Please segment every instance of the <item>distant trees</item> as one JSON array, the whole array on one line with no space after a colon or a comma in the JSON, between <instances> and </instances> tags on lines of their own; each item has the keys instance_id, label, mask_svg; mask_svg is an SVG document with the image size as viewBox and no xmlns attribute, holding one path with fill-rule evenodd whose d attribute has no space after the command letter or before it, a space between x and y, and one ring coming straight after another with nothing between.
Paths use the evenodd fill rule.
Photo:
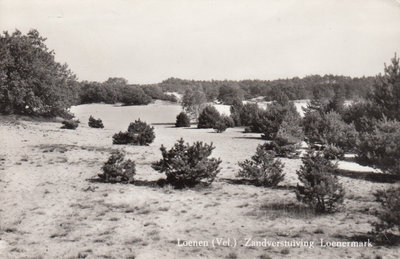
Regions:
<instances>
[{"instance_id":1,"label":"distant trees","mask_svg":"<svg viewBox=\"0 0 400 259\"><path fill-rule=\"evenodd\" d=\"M185 112L190 115L192 119L197 120L202 109L206 106L206 102L207 100L205 94L201 90L195 89L189 89L187 90L186 90L182 98L182 106Z\"/></svg>"},{"instance_id":2,"label":"distant trees","mask_svg":"<svg viewBox=\"0 0 400 259\"><path fill-rule=\"evenodd\" d=\"M240 99L248 99L261 96L267 101L279 100L281 93L285 93L290 100L306 99L310 99L314 97L320 98L331 99L336 94L342 95L346 99L364 98L372 88L374 81L374 77L369 77L353 78L342 76L326 75L322 76L316 75L312 75L301 78L296 77L289 79L279 79L270 81L262 80L246 80L238 81L228 80L220 81L216 80L208 81L203 81L187 80L175 78L169 78L158 85L165 91L174 91L182 93L189 89L199 89L205 93L207 101L211 102L217 99L222 102L227 104L231 104L235 97L239 96Z\"/></svg>"},{"instance_id":3,"label":"distant trees","mask_svg":"<svg viewBox=\"0 0 400 259\"><path fill-rule=\"evenodd\" d=\"M236 85L229 85L223 84L219 89L219 91L218 100L224 104L228 105L232 105L236 100L242 101L244 98L244 91L241 89Z\"/></svg>"},{"instance_id":4,"label":"distant trees","mask_svg":"<svg viewBox=\"0 0 400 259\"><path fill-rule=\"evenodd\" d=\"M164 93L162 89L158 85L154 84L156 85L145 85L141 86L141 89L149 96L153 99L163 100L173 102L177 102L177 97L176 99L175 95L169 94Z\"/></svg>"},{"instance_id":5,"label":"distant trees","mask_svg":"<svg viewBox=\"0 0 400 259\"><path fill-rule=\"evenodd\" d=\"M127 80L123 78L110 78L103 83L93 82L89 82L85 81L81 83L80 96L81 103L98 103L102 102L107 103L115 103L120 102L126 105L144 105L149 103L152 101L152 97L145 93L141 87L127 84Z\"/></svg>"},{"instance_id":6,"label":"distant trees","mask_svg":"<svg viewBox=\"0 0 400 259\"><path fill-rule=\"evenodd\" d=\"M45 43L46 39L41 36L37 30L31 30L25 35L17 30L10 35L7 31L0 35L0 112L6 114L16 114L51 117L56 116L71 117L68 113L68 107L78 102L78 93L76 77L68 68L66 64L62 65L54 60L54 52L48 49Z\"/></svg>"}]
</instances>

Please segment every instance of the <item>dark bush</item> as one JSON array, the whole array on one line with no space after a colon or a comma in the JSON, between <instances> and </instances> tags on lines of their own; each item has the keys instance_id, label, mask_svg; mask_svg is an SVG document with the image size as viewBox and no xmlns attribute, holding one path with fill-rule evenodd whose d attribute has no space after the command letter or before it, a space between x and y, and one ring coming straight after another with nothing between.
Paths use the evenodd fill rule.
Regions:
<instances>
[{"instance_id":1,"label":"dark bush","mask_svg":"<svg viewBox=\"0 0 400 259\"><path fill-rule=\"evenodd\" d=\"M275 159L275 155L276 155L274 151L268 151L264 149L261 145L259 145L254 156L252 156L251 160L247 160L247 159L243 162L239 162L239 166L242 167L237 175L239 177L246 178L253 181L258 185L269 187L273 187L278 185L284 178L284 173L282 172L284 165L280 160Z\"/></svg>"},{"instance_id":2,"label":"dark bush","mask_svg":"<svg viewBox=\"0 0 400 259\"><path fill-rule=\"evenodd\" d=\"M386 232L389 230L396 230L400 233L400 187L393 187L387 190L380 190L374 193L377 201L381 204L382 208L378 211L377 215L379 222L374 223L375 229L379 234Z\"/></svg>"},{"instance_id":3,"label":"dark bush","mask_svg":"<svg viewBox=\"0 0 400 259\"><path fill-rule=\"evenodd\" d=\"M298 151L299 145L295 144L283 144L282 142L274 141L269 141L265 143L262 146L263 149L269 151L274 151L276 156L279 157L294 158L298 158L300 154L300 151Z\"/></svg>"},{"instance_id":4,"label":"dark bush","mask_svg":"<svg viewBox=\"0 0 400 259\"><path fill-rule=\"evenodd\" d=\"M244 98L244 92L241 88L237 86L227 85L222 85L219 89L219 91L218 100L224 104L228 105L232 105L236 100L243 100Z\"/></svg>"},{"instance_id":5,"label":"dark bush","mask_svg":"<svg viewBox=\"0 0 400 259\"><path fill-rule=\"evenodd\" d=\"M234 126L234 122L232 118L228 116L224 115L221 115L220 119L217 121L213 128L217 133L221 133L225 131L227 128L232 127Z\"/></svg>"},{"instance_id":6,"label":"dark bush","mask_svg":"<svg viewBox=\"0 0 400 259\"><path fill-rule=\"evenodd\" d=\"M236 106L237 111L234 110L235 114L239 112L239 119L242 126L250 126L252 125L259 120L259 114L265 112L265 110L258 107L259 106L255 103L247 103L243 105L242 106L240 110L240 106Z\"/></svg>"},{"instance_id":7,"label":"dark bush","mask_svg":"<svg viewBox=\"0 0 400 259\"><path fill-rule=\"evenodd\" d=\"M302 185L297 184L296 195L298 200L304 202L314 209L317 213L332 212L336 211L339 204L343 203L344 195L344 190L337 177L333 175L334 171L336 170L337 166L324 157L318 152L311 150L302 159L303 164L297 174Z\"/></svg>"},{"instance_id":8,"label":"dark bush","mask_svg":"<svg viewBox=\"0 0 400 259\"><path fill-rule=\"evenodd\" d=\"M128 130L127 132L120 132L113 135L113 144L122 144L143 145L147 145L153 142L153 141L155 137L154 131L154 127L149 126L146 122L144 122L139 119L129 125Z\"/></svg>"},{"instance_id":9,"label":"dark bush","mask_svg":"<svg viewBox=\"0 0 400 259\"><path fill-rule=\"evenodd\" d=\"M278 130L274 139L283 146L284 145L294 145L299 143L304 139L304 135L303 130L301 127L301 118L297 111L296 111L294 106L292 106L292 107L288 109L279 126Z\"/></svg>"},{"instance_id":10,"label":"dark bush","mask_svg":"<svg viewBox=\"0 0 400 259\"><path fill-rule=\"evenodd\" d=\"M124 161L125 155L122 151L115 151L109 158L107 162L105 162L102 168L104 174L99 174L99 176L103 181L108 182L125 182L130 183L134 181L134 177L136 172L135 166L135 162L129 159Z\"/></svg>"},{"instance_id":11,"label":"dark bush","mask_svg":"<svg viewBox=\"0 0 400 259\"><path fill-rule=\"evenodd\" d=\"M113 138L113 144L120 144L118 145L134 143L134 136L128 132L124 132L120 131L119 133L115 133L112 138Z\"/></svg>"},{"instance_id":12,"label":"dark bush","mask_svg":"<svg viewBox=\"0 0 400 259\"><path fill-rule=\"evenodd\" d=\"M332 144L327 144L329 145L323 146L323 150L322 150L324 158L331 160L339 159L343 159L345 154L343 150L340 148Z\"/></svg>"},{"instance_id":13,"label":"dark bush","mask_svg":"<svg viewBox=\"0 0 400 259\"><path fill-rule=\"evenodd\" d=\"M128 85L120 88L119 91L120 101L126 105L144 105L149 104L152 100L152 98L145 93L141 88L134 86Z\"/></svg>"},{"instance_id":14,"label":"dark bush","mask_svg":"<svg viewBox=\"0 0 400 259\"><path fill-rule=\"evenodd\" d=\"M284 118L290 109L293 110L293 114L297 114L295 106L291 103L284 106L276 102L271 103L273 104L268 105L267 110L263 113L262 113L258 122L253 123L253 127L258 124L259 130L262 134L262 138L269 140L275 140L278 132Z\"/></svg>"},{"instance_id":15,"label":"dark bush","mask_svg":"<svg viewBox=\"0 0 400 259\"><path fill-rule=\"evenodd\" d=\"M184 112L180 112L176 118L176 121L175 126L178 127L190 127L190 119L188 115Z\"/></svg>"},{"instance_id":16,"label":"dark bush","mask_svg":"<svg viewBox=\"0 0 400 259\"><path fill-rule=\"evenodd\" d=\"M220 122L221 120L228 128L236 126L235 125L235 123L233 119L229 116L222 114L220 118Z\"/></svg>"},{"instance_id":17,"label":"dark bush","mask_svg":"<svg viewBox=\"0 0 400 259\"><path fill-rule=\"evenodd\" d=\"M165 94L161 88L157 85L145 85L140 88L145 92L145 93L153 99L163 100L173 102L177 102L177 99L175 95L171 94Z\"/></svg>"},{"instance_id":18,"label":"dark bush","mask_svg":"<svg viewBox=\"0 0 400 259\"><path fill-rule=\"evenodd\" d=\"M377 120L376 121L375 117L379 117L374 110L370 104L366 102L356 102L343 109L341 114L344 121L348 124L354 124L355 128L359 133L366 132L371 132Z\"/></svg>"},{"instance_id":19,"label":"dark bush","mask_svg":"<svg viewBox=\"0 0 400 259\"><path fill-rule=\"evenodd\" d=\"M90 116L89 119L88 123L89 127L94 128L104 128L104 126L101 119L95 119L94 117Z\"/></svg>"},{"instance_id":20,"label":"dark bush","mask_svg":"<svg viewBox=\"0 0 400 259\"><path fill-rule=\"evenodd\" d=\"M234 122L234 126L242 126L242 124L240 116L241 111L243 108L243 103L241 100L235 99L232 104L230 108L230 116L233 120Z\"/></svg>"},{"instance_id":21,"label":"dark bush","mask_svg":"<svg viewBox=\"0 0 400 259\"><path fill-rule=\"evenodd\" d=\"M208 158L211 154L214 148L213 145L203 144L203 142L195 142L193 145L185 144L183 139L180 139L169 151L162 145L160 149L163 157L160 161L153 163L152 167L161 173L166 173L167 178L167 182L171 184L177 188L190 187L200 184L210 185L214 180L216 176L220 171L219 166L222 160L213 158Z\"/></svg>"},{"instance_id":22,"label":"dark bush","mask_svg":"<svg viewBox=\"0 0 400 259\"><path fill-rule=\"evenodd\" d=\"M396 121L389 121L385 119L378 121L374 127L374 130L370 133L361 134L359 142L357 146L357 161L363 165L373 166L389 173L396 174L400 174L400 122Z\"/></svg>"},{"instance_id":23,"label":"dark bush","mask_svg":"<svg viewBox=\"0 0 400 259\"><path fill-rule=\"evenodd\" d=\"M214 126L213 125L213 129L218 133L221 133L225 131L228 127L227 126L222 120L218 120Z\"/></svg>"},{"instance_id":24,"label":"dark bush","mask_svg":"<svg viewBox=\"0 0 400 259\"><path fill-rule=\"evenodd\" d=\"M79 124L79 120L66 120L62 121L63 126L60 128L65 129L71 129L75 130L78 126Z\"/></svg>"},{"instance_id":25,"label":"dark bush","mask_svg":"<svg viewBox=\"0 0 400 259\"><path fill-rule=\"evenodd\" d=\"M317 111L307 113L303 119L303 126L305 134L309 143L312 144L321 144L323 145L332 144L342 149L346 152L354 150L356 145L358 134L353 124L349 124L345 123L339 114L335 112L331 112L325 113Z\"/></svg>"},{"instance_id":26,"label":"dark bush","mask_svg":"<svg viewBox=\"0 0 400 259\"><path fill-rule=\"evenodd\" d=\"M220 120L220 114L214 106L209 105L204 108L200 114L198 120L198 128L213 128L216 124L216 122Z\"/></svg>"}]
</instances>

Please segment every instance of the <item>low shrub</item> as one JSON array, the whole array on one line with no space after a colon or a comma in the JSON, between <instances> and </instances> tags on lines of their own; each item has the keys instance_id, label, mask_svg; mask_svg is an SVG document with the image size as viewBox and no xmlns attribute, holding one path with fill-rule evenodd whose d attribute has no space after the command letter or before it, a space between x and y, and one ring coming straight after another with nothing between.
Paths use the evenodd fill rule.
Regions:
<instances>
[{"instance_id":1,"label":"low shrub","mask_svg":"<svg viewBox=\"0 0 400 259\"><path fill-rule=\"evenodd\" d=\"M318 152L311 150L302 159L303 164L297 174L302 185L297 184L296 195L298 200L304 202L314 209L316 213L332 212L336 211L338 207L343 201L345 192L343 187L338 181L337 176L333 176L334 171L337 169L337 165L330 162L332 161L325 158Z\"/></svg>"},{"instance_id":2,"label":"low shrub","mask_svg":"<svg viewBox=\"0 0 400 259\"><path fill-rule=\"evenodd\" d=\"M239 165L241 168L237 175L239 177L246 178L253 181L258 185L269 187L273 187L278 185L284 178L283 167L284 167L283 163L279 160L275 159L275 152L266 150L260 145L259 145L254 156L252 156L251 160L246 159L244 162L239 162Z\"/></svg>"},{"instance_id":3,"label":"low shrub","mask_svg":"<svg viewBox=\"0 0 400 259\"><path fill-rule=\"evenodd\" d=\"M63 126L60 128L65 129L71 129L75 130L78 126L79 124L79 120L74 120L70 119L72 120L66 120L62 121Z\"/></svg>"},{"instance_id":4,"label":"low shrub","mask_svg":"<svg viewBox=\"0 0 400 259\"><path fill-rule=\"evenodd\" d=\"M393 187L387 190L380 190L374 193L376 200L380 203L382 208L377 212L377 216L380 222L373 223L375 230L379 233L386 232L390 230L396 230L400 233L400 187Z\"/></svg>"},{"instance_id":5,"label":"low shrub","mask_svg":"<svg viewBox=\"0 0 400 259\"><path fill-rule=\"evenodd\" d=\"M177 188L193 187L199 184L210 185L214 180L220 170L219 166L222 160L214 158L208 158L211 154L214 148L212 143L209 145L202 142L195 142L192 146L188 143L185 144L183 139L180 139L169 151L162 145L160 149L163 157L160 161L153 163L152 167L161 173L165 173L167 177L166 181Z\"/></svg>"},{"instance_id":6,"label":"low shrub","mask_svg":"<svg viewBox=\"0 0 400 259\"><path fill-rule=\"evenodd\" d=\"M154 127L149 126L146 122L144 122L139 119L129 125L127 132L120 132L113 135L113 144L122 144L143 145L147 145L153 142L153 141L155 137L154 131Z\"/></svg>"},{"instance_id":7,"label":"low shrub","mask_svg":"<svg viewBox=\"0 0 400 259\"><path fill-rule=\"evenodd\" d=\"M95 119L94 117L90 116L89 119L88 123L89 127L94 128L104 128L104 127L103 123L101 119Z\"/></svg>"},{"instance_id":8,"label":"low shrub","mask_svg":"<svg viewBox=\"0 0 400 259\"><path fill-rule=\"evenodd\" d=\"M217 121L213 128L217 133L221 133L225 131L228 127L222 120L218 120L220 121Z\"/></svg>"},{"instance_id":9,"label":"low shrub","mask_svg":"<svg viewBox=\"0 0 400 259\"><path fill-rule=\"evenodd\" d=\"M204 108L200 114L198 120L198 128L213 128L220 119L220 114L214 106L209 105Z\"/></svg>"},{"instance_id":10,"label":"low shrub","mask_svg":"<svg viewBox=\"0 0 400 259\"><path fill-rule=\"evenodd\" d=\"M182 112L177 115L176 120L175 126L178 127L190 127L190 119L188 115L184 112Z\"/></svg>"},{"instance_id":11,"label":"low shrub","mask_svg":"<svg viewBox=\"0 0 400 259\"><path fill-rule=\"evenodd\" d=\"M136 172L135 166L135 162L129 159L125 161L125 154L120 151L115 151L104 164L102 168L104 174L99 174L99 176L103 181L108 182L125 182L130 183L134 181L134 177Z\"/></svg>"},{"instance_id":12,"label":"low shrub","mask_svg":"<svg viewBox=\"0 0 400 259\"><path fill-rule=\"evenodd\" d=\"M264 143L262 146L263 149L269 151L274 151L276 156L279 157L294 158L298 158L300 154L300 151L298 151L299 145L295 144L283 144L282 142L276 141L271 141Z\"/></svg>"}]
</instances>

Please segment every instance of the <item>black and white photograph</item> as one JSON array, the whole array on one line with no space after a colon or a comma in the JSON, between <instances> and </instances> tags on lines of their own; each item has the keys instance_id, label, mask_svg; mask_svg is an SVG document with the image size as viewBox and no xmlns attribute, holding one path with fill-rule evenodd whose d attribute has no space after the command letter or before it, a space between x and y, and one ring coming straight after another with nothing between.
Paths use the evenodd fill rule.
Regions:
<instances>
[{"instance_id":1,"label":"black and white photograph","mask_svg":"<svg viewBox=\"0 0 400 259\"><path fill-rule=\"evenodd\" d=\"M21 0L0 0L0 259L22 258L43 259L51 258L168 259L206 258L215 259L335 258L382 259L400 257L400 0L392 0Z\"/></svg>"}]
</instances>

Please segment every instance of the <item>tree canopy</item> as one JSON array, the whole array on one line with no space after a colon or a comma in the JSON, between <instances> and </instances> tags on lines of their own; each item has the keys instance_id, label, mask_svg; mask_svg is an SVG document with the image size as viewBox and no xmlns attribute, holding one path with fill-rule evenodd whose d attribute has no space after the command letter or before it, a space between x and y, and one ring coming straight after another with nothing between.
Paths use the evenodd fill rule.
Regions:
<instances>
[{"instance_id":1,"label":"tree canopy","mask_svg":"<svg viewBox=\"0 0 400 259\"><path fill-rule=\"evenodd\" d=\"M45 43L46 39L40 36L38 30L31 30L25 35L17 30L10 35L7 31L0 35L0 112L7 114L14 114L42 116L59 116L68 117L68 107L78 101L78 93L76 77L68 68L67 64L61 64L55 61L54 55L54 51L48 49Z\"/></svg>"}]
</instances>

